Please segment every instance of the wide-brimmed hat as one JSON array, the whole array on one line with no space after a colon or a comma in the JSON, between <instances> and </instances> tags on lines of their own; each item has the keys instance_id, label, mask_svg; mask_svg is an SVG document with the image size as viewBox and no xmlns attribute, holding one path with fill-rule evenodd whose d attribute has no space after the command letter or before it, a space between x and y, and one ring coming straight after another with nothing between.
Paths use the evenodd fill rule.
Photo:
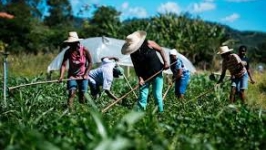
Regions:
<instances>
[{"instance_id":1,"label":"wide-brimmed hat","mask_svg":"<svg viewBox=\"0 0 266 150\"><path fill-rule=\"evenodd\" d=\"M171 49L169 52L170 55L172 55L176 56L177 54L177 50L175 49Z\"/></svg>"},{"instance_id":2,"label":"wide-brimmed hat","mask_svg":"<svg viewBox=\"0 0 266 150\"><path fill-rule=\"evenodd\" d=\"M63 41L66 43L69 43L78 42L84 39L80 38L79 39L77 32L71 31L73 32L69 32L69 36L67 40Z\"/></svg>"},{"instance_id":3,"label":"wide-brimmed hat","mask_svg":"<svg viewBox=\"0 0 266 150\"><path fill-rule=\"evenodd\" d=\"M135 31L135 32L131 34L126 37L126 41L124 45L122 46L121 53L125 55L131 54L132 53L139 49L144 41L146 37L147 33L144 31Z\"/></svg>"},{"instance_id":4,"label":"wide-brimmed hat","mask_svg":"<svg viewBox=\"0 0 266 150\"><path fill-rule=\"evenodd\" d=\"M222 54L233 51L233 49L229 49L228 46L222 46L221 48L220 46L218 53L216 54Z\"/></svg>"}]
</instances>

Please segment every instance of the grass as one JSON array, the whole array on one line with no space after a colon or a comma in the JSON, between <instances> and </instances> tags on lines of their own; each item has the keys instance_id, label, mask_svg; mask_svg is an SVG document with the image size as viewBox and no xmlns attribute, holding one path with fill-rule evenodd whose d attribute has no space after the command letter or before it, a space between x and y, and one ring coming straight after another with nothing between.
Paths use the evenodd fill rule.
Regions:
<instances>
[{"instance_id":1,"label":"grass","mask_svg":"<svg viewBox=\"0 0 266 150\"><path fill-rule=\"evenodd\" d=\"M23 54L19 55L9 55L7 58L8 72L8 76L19 77L33 77L41 74L45 74L47 71L47 67L51 62L56 55L54 54L48 54L44 55L42 54L34 55ZM4 60L5 59L1 59L0 62L2 64L3 64ZM0 69L3 70L3 65L1 65L0 64Z\"/></svg>"},{"instance_id":2,"label":"grass","mask_svg":"<svg viewBox=\"0 0 266 150\"><path fill-rule=\"evenodd\" d=\"M266 108L266 77L264 73L260 73L256 72L253 75L253 77L256 82L257 83L253 84L249 83L249 86L247 92L247 98L249 103L254 105L258 107L262 107Z\"/></svg>"},{"instance_id":3,"label":"grass","mask_svg":"<svg viewBox=\"0 0 266 150\"><path fill-rule=\"evenodd\" d=\"M44 54L33 55L29 55L23 54L25 55L9 55L7 60L8 64L8 77L24 77L26 78L39 76L43 74L46 74L47 68L47 67L56 56L58 54L50 54L42 55ZM254 79L256 82L256 84L253 84L249 83L249 87L247 91L246 92L247 101L248 103L257 107L261 107L266 108L266 76L262 73L261 73L254 71L252 74ZM53 79L57 79L59 75L59 72L55 72L52 77ZM128 72L130 71L130 76L128 77L134 77L135 75L134 70L133 72L131 68ZM206 74L206 80L207 78L210 73L208 72L201 72L200 70L200 74ZM0 65L0 69L3 70L3 65ZM1 58L0 63L3 64L3 58L2 60ZM189 94L189 90L193 90L191 86L191 89L187 89ZM203 85L209 88L210 85ZM125 70L127 70L126 67Z\"/></svg>"}]
</instances>

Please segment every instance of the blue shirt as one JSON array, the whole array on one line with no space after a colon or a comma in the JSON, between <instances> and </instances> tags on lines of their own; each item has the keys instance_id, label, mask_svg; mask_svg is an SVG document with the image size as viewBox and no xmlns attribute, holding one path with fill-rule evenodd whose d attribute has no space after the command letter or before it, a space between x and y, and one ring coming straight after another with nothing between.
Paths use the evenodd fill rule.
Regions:
<instances>
[{"instance_id":1,"label":"blue shirt","mask_svg":"<svg viewBox=\"0 0 266 150\"><path fill-rule=\"evenodd\" d=\"M174 70L176 70L172 72L177 72L178 69L181 69L182 71L183 76L187 76L190 75L190 71L185 67L181 59L177 59L176 63L174 67Z\"/></svg>"}]
</instances>

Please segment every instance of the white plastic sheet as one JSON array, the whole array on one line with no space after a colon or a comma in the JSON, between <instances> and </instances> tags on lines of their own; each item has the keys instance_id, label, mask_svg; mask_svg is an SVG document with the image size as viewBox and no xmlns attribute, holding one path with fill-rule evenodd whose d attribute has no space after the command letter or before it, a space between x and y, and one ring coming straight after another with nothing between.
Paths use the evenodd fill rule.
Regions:
<instances>
[{"instance_id":1,"label":"white plastic sheet","mask_svg":"<svg viewBox=\"0 0 266 150\"><path fill-rule=\"evenodd\" d=\"M121 54L121 48L125 42L126 41L113 38L105 37L94 37L92 38L88 38L81 41L82 46L83 45L90 51L92 58L93 63L99 63L101 62L101 58L107 56L113 56L119 58L119 62L116 63L122 66L133 66L130 56L131 55L125 55ZM59 53L49 65L47 69L47 73L48 72L55 70L59 70L63 59L64 54L67 48L65 48ZM178 53L177 57L182 60L184 64L192 73L196 72L196 70L192 63L184 56L182 54ZM169 53L170 49L168 48L163 47L164 50L169 63ZM164 71L164 73L168 74L172 74L171 70L169 69Z\"/></svg>"}]
</instances>

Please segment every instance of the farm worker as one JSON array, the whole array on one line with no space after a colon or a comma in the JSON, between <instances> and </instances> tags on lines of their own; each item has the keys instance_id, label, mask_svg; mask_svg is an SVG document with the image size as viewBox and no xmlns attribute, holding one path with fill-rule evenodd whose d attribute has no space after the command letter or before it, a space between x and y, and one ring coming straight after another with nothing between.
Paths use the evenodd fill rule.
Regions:
<instances>
[{"instance_id":1,"label":"farm worker","mask_svg":"<svg viewBox=\"0 0 266 150\"><path fill-rule=\"evenodd\" d=\"M177 54L177 50L175 49L171 49L169 53L170 60L170 64L174 63L173 64L170 68L173 74L173 80L175 83L175 93L176 97L181 98L179 99L184 99L184 95L186 91L188 84L190 80L190 72L183 63L181 59L178 59Z\"/></svg>"},{"instance_id":2,"label":"farm worker","mask_svg":"<svg viewBox=\"0 0 266 150\"><path fill-rule=\"evenodd\" d=\"M247 90L248 80L248 75L247 71L245 67L242 63L241 58L236 54L232 53L232 50L234 49L229 49L228 46L223 46L219 48L219 52L216 54L221 54L222 59L222 72L220 78L217 83L218 84L220 84L223 80L225 76L227 68L230 72L231 76L231 85L230 100L233 104L235 101L235 96L237 91L239 92L242 103L245 103L245 97L244 92L246 88Z\"/></svg>"},{"instance_id":3,"label":"farm worker","mask_svg":"<svg viewBox=\"0 0 266 150\"><path fill-rule=\"evenodd\" d=\"M130 55L134 68L136 74L138 78L139 86L140 84L138 101L136 106L137 110L145 110L147 105L147 101L149 92L149 87L152 83L152 91L160 112L163 112L163 101L162 96L163 82L162 69L168 69L169 67L165 54L162 48L156 42L146 39L147 32L143 31L135 31L135 32L127 36L125 44L122 46L121 53L125 55ZM159 52L160 56L162 57L163 63L160 60L156 52ZM144 82L151 77L156 74L158 74L152 78L148 82Z\"/></svg>"},{"instance_id":4,"label":"farm worker","mask_svg":"<svg viewBox=\"0 0 266 150\"><path fill-rule=\"evenodd\" d=\"M113 99L117 100L117 97L110 91L113 81L114 77L115 78L123 77L124 69L116 65L116 61L118 61L120 60L116 57L105 57L101 58L102 63L100 67L97 68L90 71L89 74L89 84L92 97L95 98L99 97L100 93L100 86L102 86L102 88L109 97Z\"/></svg>"},{"instance_id":5,"label":"farm worker","mask_svg":"<svg viewBox=\"0 0 266 150\"><path fill-rule=\"evenodd\" d=\"M249 63L250 65L249 60L247 56L246 57L247 47L243 45L241 45L238 50L238 54L242 61L242 65L243 63L247 71L249 77L252 84L256 83L255 82L252 77L249 67Z\"/></svg>"},{"instance_id":6,"label":"farm worker","mask_svg":"<svg viewBox=\"0 0 266 150\"><path fill-rule=\"evenodd\" d=\"M77 33L73 31L74 32L69 32L69 36L67 40L64 41L66 45L70 46L69 47L65 52L61 66L60 70L60 74L59 83L63 79L67 64L67 60L69 62L69 66L67 78L72 79L67 82L67 88L69 92L67 104L71 109L73 105L73 100L76 94L77 88L78 90L78 94L79 102L83 104L85 103L85 94L87 93L88 89L88 75L90 70L92 66L92 60L90 52L82 45L81 46L80 41L83 40L79 38Z\"/></svg>"}]
</instances>

